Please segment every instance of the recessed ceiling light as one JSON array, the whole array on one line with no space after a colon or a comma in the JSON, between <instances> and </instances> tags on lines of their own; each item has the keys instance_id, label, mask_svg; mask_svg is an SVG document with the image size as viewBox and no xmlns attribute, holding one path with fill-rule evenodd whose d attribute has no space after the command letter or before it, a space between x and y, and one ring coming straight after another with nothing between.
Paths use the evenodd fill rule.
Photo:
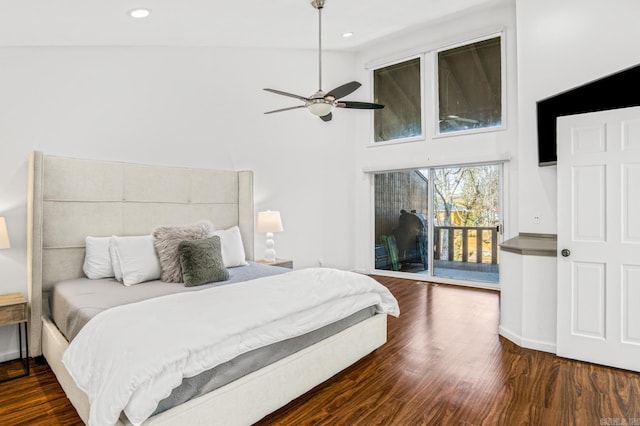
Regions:
<instances>
[{"instance_id":1,"label":"recessed ceiling light","mask_svg":"<svg viewBox=\"0 0 640 426\"><path fill-rule=\"evenodd\" d=\"M349 38L353 36L354 34L351 32L347 32L341 35L343 36L341 37L345 38Z\"/></svg>"},{"instance_id":2,"label":"recessed ceiling light","mask_svg":"<svg viewBox=\"0 0 640 426\"><path fill-rule=\"evenodd\" d=\"M128 12L129 16L139 19L141 18L145 18L149 16L151 12L151 10L146 8L135 8L137 9L133 9Z\"/></svg>"}]
</instances>

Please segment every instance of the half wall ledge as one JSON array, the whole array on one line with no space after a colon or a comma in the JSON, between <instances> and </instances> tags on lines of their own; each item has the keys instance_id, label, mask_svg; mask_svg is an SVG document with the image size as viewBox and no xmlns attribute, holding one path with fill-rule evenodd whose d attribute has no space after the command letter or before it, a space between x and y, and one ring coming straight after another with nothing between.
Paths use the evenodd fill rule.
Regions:
<instances>
[{"instance_id":1,"label":"half wall ledge","mask_svg":"<svg viewBox=\"0 0 640 426\"><path fill-rule=\"evenodd\" d=\"M503 242L500 246L501 250L522 255L541 256L557 256L557 235L553 234L520 233L519 235Z\"/></svg>"},{"instance_id":2,"label":"half wall ledge","mask_svg":"<svg viewBox=\"0 0 640 426\"><path fill-rule=\"evenodd\" d=\"M501 244L500 269L501 296L500 301L500 319L499 334L521 347L554 353L556 352L557 284L557 236L548 234L522 234L510 239Z\"/></svg>"}]
</instances>

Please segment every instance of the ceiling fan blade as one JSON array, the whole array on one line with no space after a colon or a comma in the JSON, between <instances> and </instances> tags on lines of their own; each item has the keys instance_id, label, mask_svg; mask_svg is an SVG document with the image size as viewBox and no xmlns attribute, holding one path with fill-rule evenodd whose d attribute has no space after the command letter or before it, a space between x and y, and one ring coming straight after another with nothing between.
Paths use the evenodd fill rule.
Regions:
<instances>
[{"instance_id":1,"label":"ceiling fan blade","mask_svg":"<svg viewBox=\"0 0 640 426\"><path fill-rule=\"evenodd\" d=\"M266 112L263 114L270 114L285 111L302 108L306 108L306 105L299 105L301 106L297 106L280 109Z\"/></svg>"},{"instance_id":2,"label":"ceiling fan blade","mask_svg":"<svg viewBox=\"0 0 640 426\"><path fill-rule=\"evenodd\" d=\"M384 105L372 103L361 102L345 101L341 101L336 105L337 107L355 109L380 109L384 108Z\"/></svg>"},{"instance_id":3,"label":"ceiling fan blade","mask_svg":"<svg viewBox=\"0 0 640 426\"><path fill-rule=\"evenodd\" d=\"M330 111L329 113L323 116L320 116L320 119L326 122L331 121L332 119L332 114Z\"/></svg>"},{"instance_id":4,"label":"ceiling fan blade","mask_svg":"<svg viewBox=\"0 0 640 426\"><path fill-rule=\"evenodd\" d=\"M273 89L265 88L263 90L277 94L290 97L301 100L306 102L310 100L309 99L305 97L298 95L293 94Z\"/></svg>"},{"instance_id":5,"label":"ceiling fan blade","mask_svg":"<svg viewBox=\"0 0 640 426\"><path fill-rule=\"evenodd\" d=\"M335 99L339 99L350 94L356 90L362 85L356 81L351 82L347 83L336 88L328 92L325 97L331 96Z\"/></svg>"},{"instance_id":6,"label":"ceiling fan blade","mask_svg":"<svg viewBox=\"0 0 640 426\"><path fill-rule=\"evenodd\" d=\"M477 124L480 122L478 120L465 118L460 117L456 119L452 119L455 121L458 121L466 123Z\"/></svg>"}]
</instances>

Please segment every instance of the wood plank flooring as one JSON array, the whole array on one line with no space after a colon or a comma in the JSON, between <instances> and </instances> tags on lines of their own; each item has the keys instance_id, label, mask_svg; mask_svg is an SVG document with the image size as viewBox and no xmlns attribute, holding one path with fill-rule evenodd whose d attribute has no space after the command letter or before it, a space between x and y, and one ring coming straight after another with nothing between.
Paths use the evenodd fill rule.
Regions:
<instances>
[{"instance_id":1,"label":"wood plank flooring","mask_svg":"<svg viewBox=\"0 0 640 426\"><path fill-rule=\"evenodd\" d=\"M0 425L7 426L15 426L82 425L82 422L57 381L53 373L46 364L38 365L31 359L31 372L30 376L6 382L0 384ZM12 376L21 370L21 364L14 362L2 364L2 371L15 370L7 373Z\"/></svg>"},{"instance_id":2,"label":"wood plank flooring","mask_svg":"<svg viewBox=\"0 0 640 426\"><path fill-rule=\"evenodd\" d=\"M388 343L341 373L261 421L259 425L564 425L640 424L640 374L559 358L552 354L523 349L497 335L499 295L495 292L381 277L374 277L389 288L399 301L402 315L397 319L389 318ZM33 371L30 377L0 384L0 425L72 425L81 424L48 367L32 364Z\"/></svg>"}]
</instances>

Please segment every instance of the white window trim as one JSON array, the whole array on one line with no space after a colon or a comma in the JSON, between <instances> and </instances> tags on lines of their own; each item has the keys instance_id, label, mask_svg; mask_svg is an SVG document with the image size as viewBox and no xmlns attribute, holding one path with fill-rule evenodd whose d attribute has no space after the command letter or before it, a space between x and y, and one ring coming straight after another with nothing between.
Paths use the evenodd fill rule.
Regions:
<instances>
[{"instance_id":1,"label":"white window trim","mask_svg":"<svg viewBox=\"0 0 640 426\"><path fill-rule=\"evenodd\" d=\"M370 121L369 142L368 147L373 147L393 145L401 143L424 141L426 138L426 115L425 110L426 106L425 85L425 53L421 53L409 56L371 68L369 74L369 81L371 89L371 98L374 99L374 72L379 69L385 68L391 66L418 58L420 59L420 93L421 97L420 104L421 109L420 113L421 131L420 135L383 141L375 141L375 119L373 115Z\"/></svg>"},{"instance_id":2,"label":"white window trim","mask_svg":"<svg viewBox=\"0 0 640 426\"><path fill-rule=\"evenodd\" d=\"M430 169L448 167L468 167L490 165L496 165L500 168L499 191L499 198L501 217L501 225L503 230L498 236L498 244L501 244L508 233L509 213L505 207L510 200L507 191L509 177L507 164L509 161L508 157L490 160L454 163L446 162L438 162L423 166L409 166L393 168L371 168L363 170L369 185L369 209L370 215L369 219L368 244L367 250L368 254L367 268L363 273L395 278L418 279L420 274L377 269L375 267L375 174L424 169ZM429 273L424 275L424 279L431 282L456 285L474 288L488 289L500 291L501 283L455 279L433 275L433 271L429 268ZM429 235L433 235L433 221L429 220ZM429 197L429 211L433 211L432 197ZM431 187L433 180L430 175L429 182L429 192L434 191ZM433 256L430 252L429 259L429 265L433 265Z\"/></svg>"},{"instance_id":3,"label":"white window trim","mask_svg":"<svg viewBox=\"0 0 640 426\"><path fill-rule=\"evenodd\" d=\"M455 161L448 159L440 159L436 160L424 159L413 162L405 161L401 164L386 164L381 166L363 167L361 171L366 174L384 173L419 169L449 167L463 167L479 165L486 165L509 162L512 158L510 154L506 154L497 155L494 153L489 153L485 156L476 156L465 158L459 158Z\"/></svg>"},{"instance_id":4,"label":"white window trim","mask_svg":"<svg viewBox=\"0 0 640 426\"><path fill-rule=\"evenodd\" d=\"M499 131L507 130L507 110L506 53L505 33L504 29L500 31L478 37L465 40L457 43L442 47L431 52L433 59L434 68L433 89L432 95L434 116L432 122L434 132L431 138L438 139L448 137ZM437 57L439 53L445 51L494 38L500 37L501 67L501 126L496 126L461 130L441 133L439 129L439 74Z\"/></svg>"}]
</instances>

